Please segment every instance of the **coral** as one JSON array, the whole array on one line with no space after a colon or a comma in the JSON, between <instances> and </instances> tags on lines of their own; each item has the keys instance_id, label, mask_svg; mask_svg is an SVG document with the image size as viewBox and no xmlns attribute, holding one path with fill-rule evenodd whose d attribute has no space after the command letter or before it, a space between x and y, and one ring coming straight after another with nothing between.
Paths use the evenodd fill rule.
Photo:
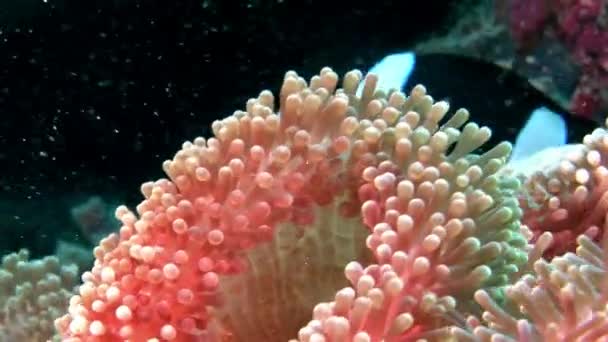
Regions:
<instances>
[{"instance_id":1,"label":"coral","mask_svg":"<svg viewBox=\"0 0 608 342\"><path fill-rule=\"evenodd\" d=\"M519 0L510 0L511 5L509 13L509 24L513 39L521 47L528 48L540 39L545 31L555 32L559 41L569 50L571 57L581 69L581 75L576 89L571 99L571 109L577 114L590 117L602 110L608 109L608 94L605 90L608 86L608 0L535 0L531 1Z\"/></svg>"},{"instance_id":2,"label":"coral","mask_svg":"<svg viewBox=\"0 0 608 342\"><path fill-rule=\"evenodd\" d=\"M90 272L83 273L79 294L71 299L69 313L55 322L65 341L176 340L227 340L282 341L295 337L314 311L315 320L300 331L300 340L317 341L323 335L339 334L389 340L435 333L449 324L454 308L471 308L473 292L482 286L490 291L507 283L527 262L527 243L519 227L520 212L514 194L519 182L495 175L510 151L510 144L501 144L481 155L472 153L489 138L490 129L467 123L468 111L459 110L440 125L449 108L446 102L434 102L421 85L414 88L409 97L399 92L376 89L377 76L367 75L361 95L355 95L363 76L356 70L345 75L341 89L336 89L339 76L327 67L308 84L294 72L287 72L280 93L278 111L274 112L274 97L268 90L247 102L247 109L213 124L214 137L184 143L180 151L162 166L169 178L143 184L141 189L145 198L137 207L137 214L119 206L115 214L122 223L120 232L103 239L95 251L96 263ZM345 313L360 310L361 322L352 316L347 327ZM330 300L337 292L335 304L315 304Z\"/></svg>"},{"instance_id":3,"label":"coral","mask_svg":"<svg viewBox=\"0 0 608 342\"><path fill-rule=\"evenodd\" d=\"M37 260L28 260L29 254L25 249L15 253L9 254L3 257L0 269L0 341L44 341L52 338L55 333L53 322L64 313L78 279L78 271L75 265L66 265L62 266L57 258L52 256Z\"/></svg>"},{"instance_id":4,"label":"coral","mask_svg":"<svg viewBox=\"0 0 608 342\"><path fill-rule=\"evenodd\" d=\"M57 240L55 249L54 254L59 260L63 264L75 264L79 270L85 270L91 268L94 259L91 249L84 246L67 241L61 240Z\"/></svg>"},{"instance_id":5,"label":"coral","mask_svg":"<svg viewBox=\"0 0 608 342\"><path fill-rule=\"evenodd\" d=\"M469 331L458 328L453 329L460 341L606 341L608 337L608 286L608 275L606 267L608 242L608 237L604 237L601 247L586 236L581 234L577 239L578 247L575 254L570 252L553 258L550 263L542 259L534 264L534 274L527 274L514 284L507 287L506 292L508 303L502 307L492 300L485 291L480 290L474 295L477 302L486 310L483 316L486 325L473 316L468 319Z\"/></svg>"},{"instance_id":6,"label":"coral","mask_svg":"<svg viewBox=\"0 0 608 342\"><path fill-rule=\"evenodd\" d=\"M455 22L446 35L432 38L417 44L414 50L419 54L446 53L468 56L490 62L507 69L511 69L529 80L531 84L566 110L580 116L602 122L608 110L608 0L475 0L462 2L454 13Z\"/></svg>"},{"instance_id":7,"label":"coral","mask_svg":"<svg viewBox=\"0 0 608 342\"><path fill-rule=\"evenodd\" d=\"M104 237L113 231L117 223L117 221L112 217L113 210L111 205L107 204L102 197L94 195L90 197L85 201L75 206L70 209L70 215L72 219L77 225L84 237L91 243L96 244Z\"/></svg>"},{"instance_id":8,"label":"coral","mask_svg":"<svg viewBox=\"0 0 608 342\"><path fill-rule=\"evenodd\" d=\"M509 26L510 32L514 40L521 46L530 46L537 42L540 38L550 16L549 6L546 0L510 0L508 3L510 15L509 20Z\"/></svg>"},{"instance_id":9,"label":"coral","mask_svg":"<svg viewBox=\"0 0 608 342\"><path fill-rule=\"evenodd\" d=\"M605 219L605 214L608 210L608 130L604 128L599 128L585 137L582 144L573 145L559 148L566 151L559 158L535 165L529 165L529 170L537 170L524 177L520 204L524 214L522 220L534 233L536 237L547 231L551 232L554 240L552 245L546 252L545 257L550 257L568 252L573 252L576 247L576 238L582 233L597 241L601 238Z\"/></svg>"}]
</instances>

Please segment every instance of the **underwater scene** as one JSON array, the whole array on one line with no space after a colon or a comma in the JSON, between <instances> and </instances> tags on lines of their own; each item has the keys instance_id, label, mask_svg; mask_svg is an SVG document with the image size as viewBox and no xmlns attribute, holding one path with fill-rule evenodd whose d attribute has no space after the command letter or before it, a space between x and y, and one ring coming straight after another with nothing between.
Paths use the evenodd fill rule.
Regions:
<instances>
[{"instance_id":1,"label":"underwater scene","mask_svg":"<svg viewBox=\"0 0 608 342\"><path fill-rule=\"evenodd\" d=\"M296 342L545 342L608 342L608 0L432 0L428 1L204 0L4 0L0 6L0 342Z\"/></svg>"}]
</instances>

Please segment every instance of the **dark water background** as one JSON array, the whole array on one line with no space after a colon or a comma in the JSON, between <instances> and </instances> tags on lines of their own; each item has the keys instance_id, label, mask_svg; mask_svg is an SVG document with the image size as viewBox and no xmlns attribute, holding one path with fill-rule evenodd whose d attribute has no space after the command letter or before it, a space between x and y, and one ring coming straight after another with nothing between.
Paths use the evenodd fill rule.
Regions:
<instances>
[{"instance_id":1,"label":"dark water background","mask_svg":"<svg viewBox=\"0 0 608 342\"><path fill-rule=\"evenodd\" d=\"M200 135L208 136L210 122L244 107L245 101L265 89L277 91L285 71L293 69L308 78L326 64L341 73L353 68L365 69L386 54L403 50L432 33L448 30L445 20L452 9L449 1L361 1L341 2L319 1L166 1L28 1L3 1L0 5L0 119L0 255L26 246L36 256L53 253L56 238L86 244L70 217L69 209L93 195L100 195L109 202L134 205L140 200L139 185L145 181L162 177L161 162L172 156L182 142Z\"/></svg>"}]
</instances>

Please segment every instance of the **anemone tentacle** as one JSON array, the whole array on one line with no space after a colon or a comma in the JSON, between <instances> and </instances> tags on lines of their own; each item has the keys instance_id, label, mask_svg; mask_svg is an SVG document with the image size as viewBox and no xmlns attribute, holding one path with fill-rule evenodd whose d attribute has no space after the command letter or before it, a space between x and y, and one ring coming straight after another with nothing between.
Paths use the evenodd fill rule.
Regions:
<instances>
[{"instance_id":1,"label":"anemone tentacle","mask_svg":"<svg viewBox=\"0 0 608 342\"><path fill-rule=\"evenodd\" d=\"M294 72L286 72L275 112L273 94L267 90L247 102L246 109L212 124L214 137L184 143L173 159L162 164L168 178L142 184L144 199L133 212L122 206L115 212L122 224L119 232L103 240L95 250L96 261L93 269L82 276L83 284L71 301L69 313L55 322L65 341L173 340L178 341L283 341L298 336L301 341L341 340L339 336L376 341L399 341L409 337L439 337L453 321L455 310L476 311L472 294L481 287L500 296L500 287L527 262L527 242L520 230L521 213L515 195L519 183L513 178L497 176L511 149L508 143L500 144L480 155L474 153L490 137L490 129L467 122L469 114L464 108L447 117L448 103L434 101L422 85L414 87L408 97L400 91L377 89L377 76L353 71L346 74L339 90L337 73L326 67L308 83ZM356 92L362 81L364 87L359 97Z\"/></svg>"}]
</instances>

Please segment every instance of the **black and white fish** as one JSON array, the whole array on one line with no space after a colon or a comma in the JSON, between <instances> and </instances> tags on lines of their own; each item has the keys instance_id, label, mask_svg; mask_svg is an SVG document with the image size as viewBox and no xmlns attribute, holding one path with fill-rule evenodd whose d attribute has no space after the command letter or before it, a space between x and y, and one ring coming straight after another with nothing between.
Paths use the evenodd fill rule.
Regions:
<instances>
[{"instance_id":1,"label":"black and white fish","mask_svg":"<svg viewBox=\"0 0 608 342\"><path fill-rule=\"evenodd\" d=\"M514 145L509 163L514 164L542 151L553 150L557 147L580 143L585 135L598 126L595 122L570 113L530 84L528 80L509 70L493 64L467 57L444 54L417 55L411 51L389 55L385 57L367 71L379 75L379 87L387 90L396 89L407 92L417 84L423 84L436 100L447 100L452 108L466 107L471 113L472 120L481 126L489 126L493 132L488 147L502 141L509 141Z\"/></svg>"}]
</instances>

